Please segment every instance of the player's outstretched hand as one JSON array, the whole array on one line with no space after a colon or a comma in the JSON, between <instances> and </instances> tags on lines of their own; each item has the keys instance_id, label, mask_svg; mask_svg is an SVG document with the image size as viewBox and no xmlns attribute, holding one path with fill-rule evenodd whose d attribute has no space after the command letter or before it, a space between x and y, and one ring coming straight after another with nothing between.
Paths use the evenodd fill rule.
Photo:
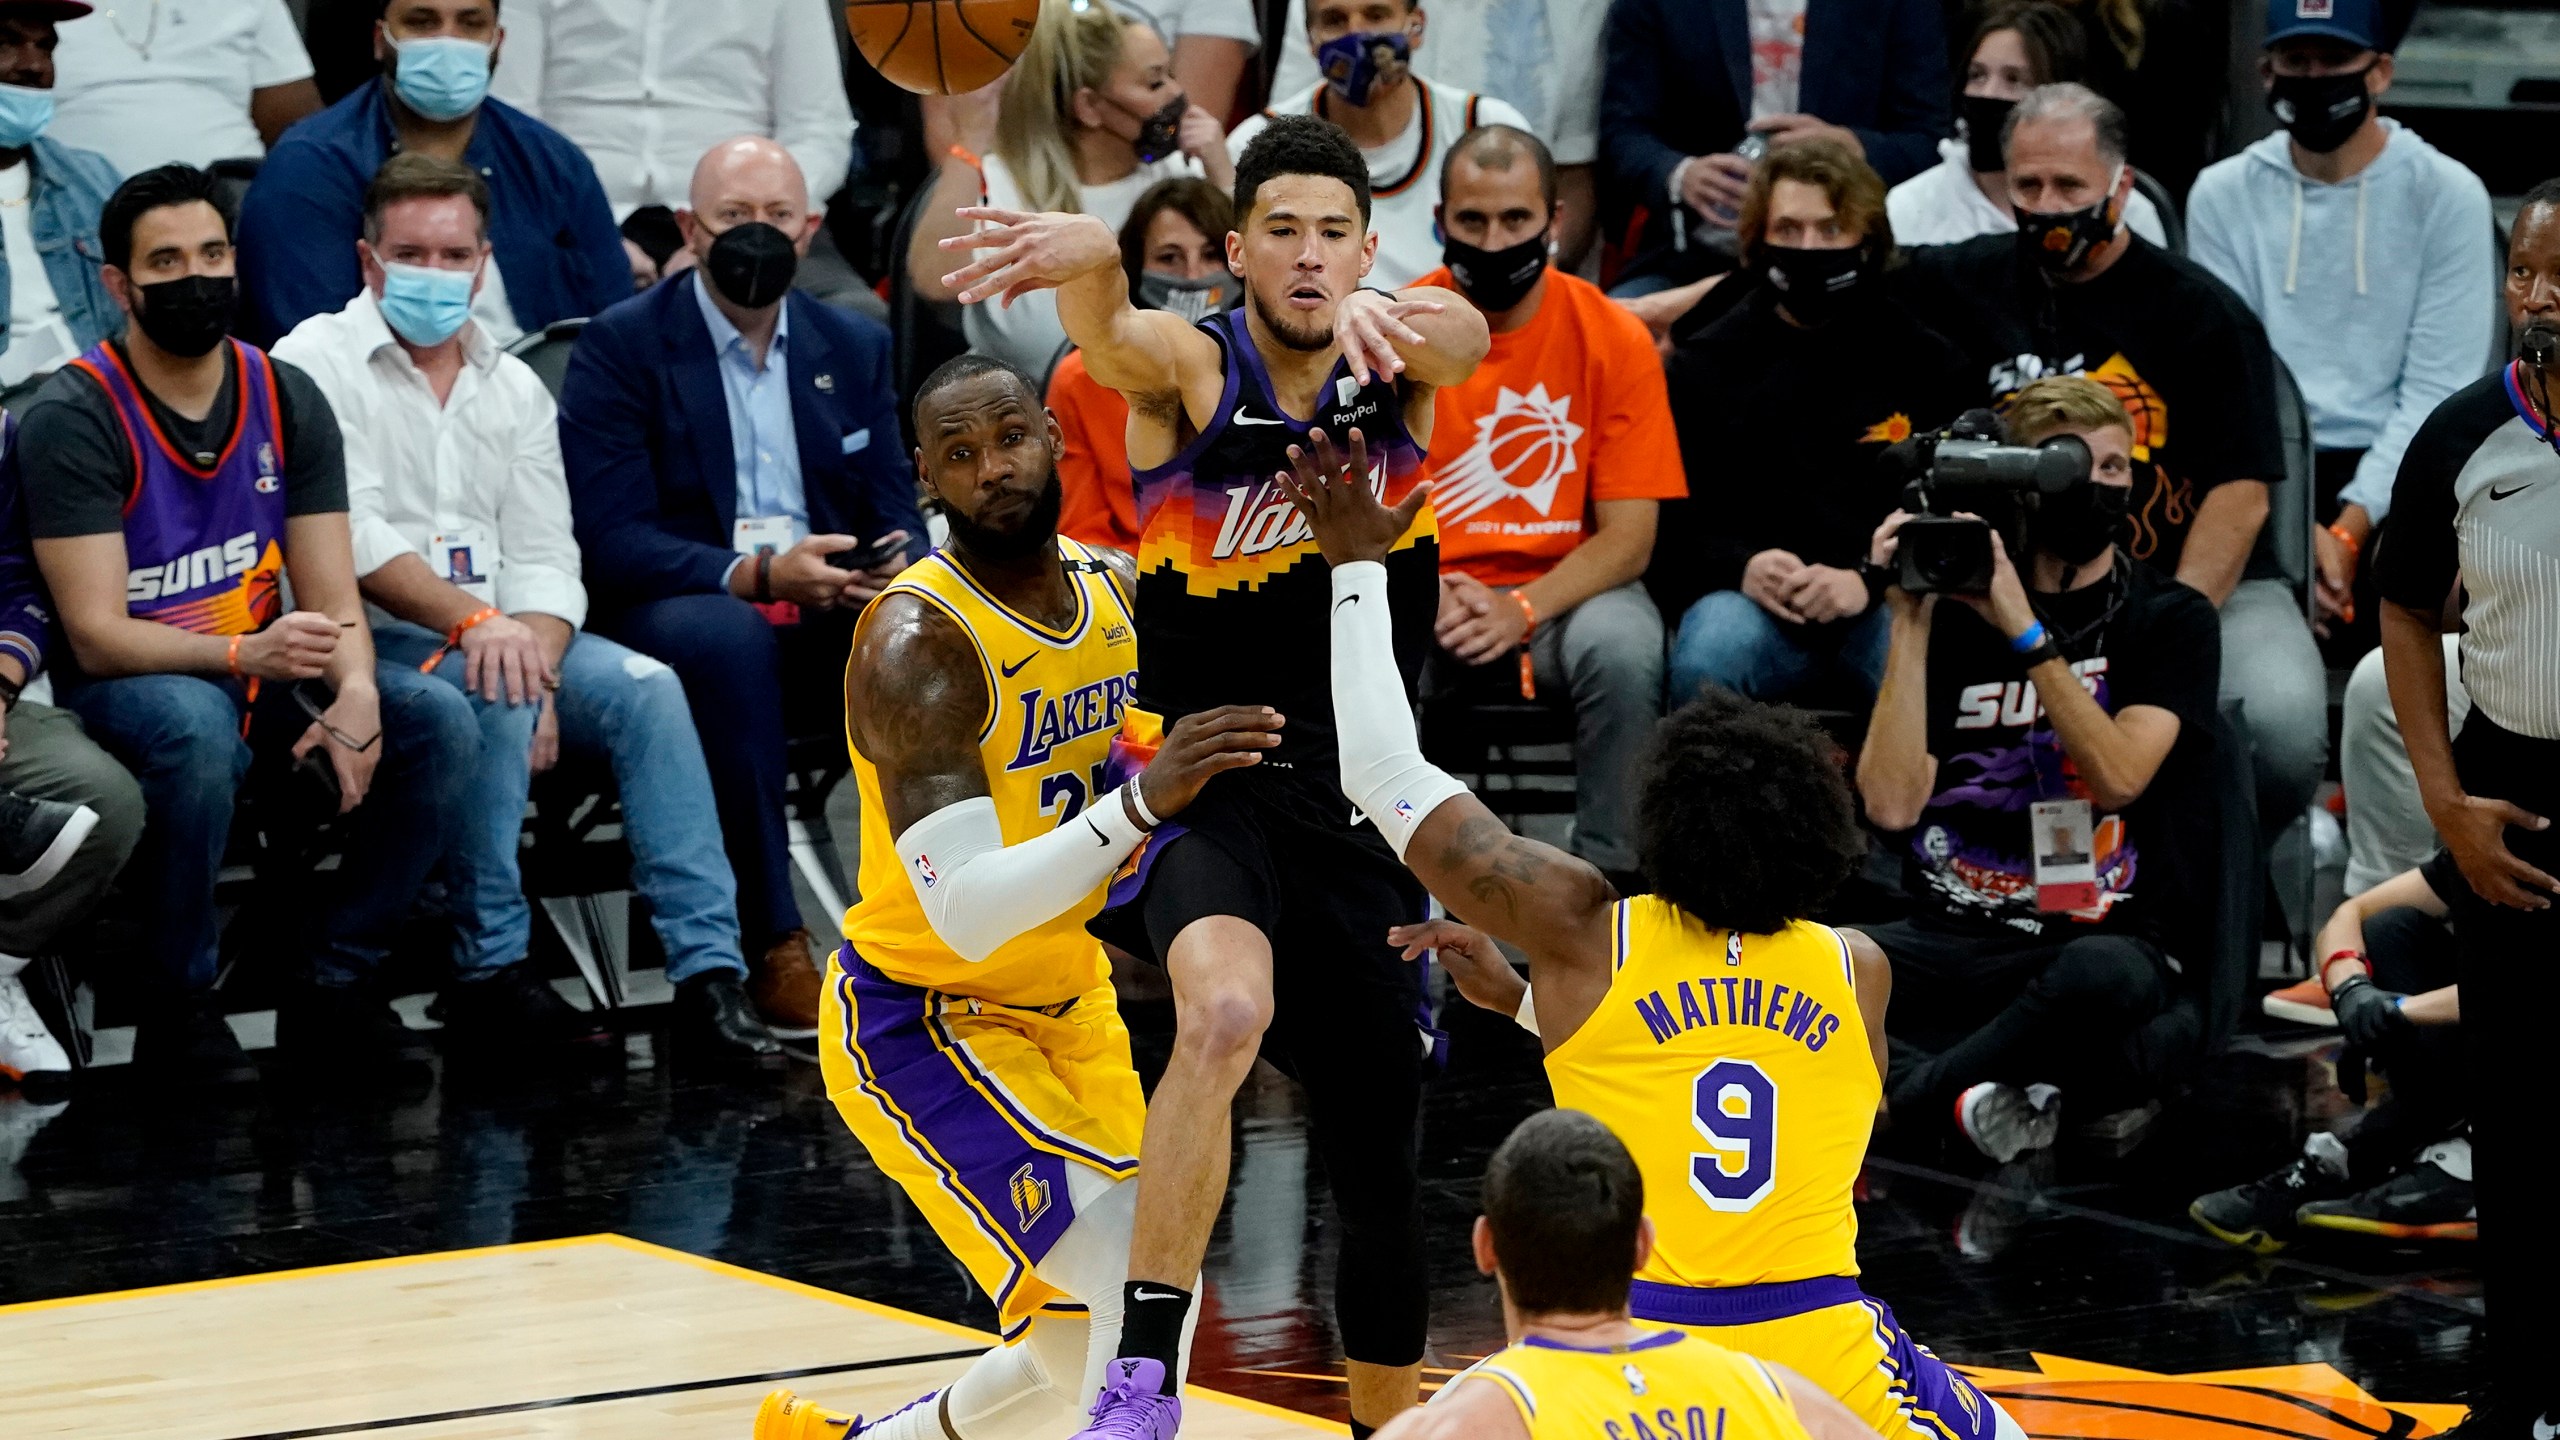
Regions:
<instances>
[{"instance_id":1,"label":"player's outstretched hand","mask_svg":"<svg viewBox=\"0 0 2560 1440\"><path fill-rule=\"evenodd\" d=\"M1365 387L1375 374L1391 377L1402 373L1407 365L1397 346L1419 347L1427 343L1422 335L1403 322L1407 316L1443 313L1447 306L1438 301L1402 300L1385 292L1363 289L1344 296L1337 306L1335 332L1344 358L1355 380Z\"/></svg>"},{"instance_id":2,"label":"player's outstretched hand","mask_svg":"<svg viewBox=\"0 0 2560 1440\"><path fill-rule=\"evenodd\" d=\"M1419 924L1391 927L1387 936L1389 944L1401 947L1404 960L1417 960L1426 952L1434 952L1449 972L1461 995L1474 1005L1506 1015L1516 1014L1526 985L1490 936L1449 918L1435 918Z\"/></svg>"},{"instance_id":3,"label":"player's outstretched hand","mask_svg":"<svg viewBox=\"0 0 2560 1440\"><path fill-rule=\"evenodd\" d=\"M979 223L979 229L938 242L943 251L985 251L970 263L942 278L960 303L974 303L1001 296L1006 304L1030 292L1057 286L1093 270L1122 263L1116 234L1096 217L1080 214L1027 212L972 205L955 211L961 219Z\"/></svg>"},{"instance_id":4,"label":"player's outstretched hand","mask_svg":"<svg viewBox=\"0 0 2560 1440\"><path fill-rule=\"evenodd\" d=\"M1283 715L1264 706L1231 705L1184 716L1175 722L1138 780L1147 807L1159 820L1169 818L1192 802L1211 777L1219 772L1258 764L1261 752L1279 744Z\"/></svg>"},{"instance_id":5,"label":"player's outstretched hand","mask_svg":"<svg viewBox=\"0 0 2560 1440\"><path fill-rule=\"evenodd\" d=\"M1390 510L1380 500L1372 479L1363 433L1356 427L1349 432L1349 455L1346 461L1322 428L1309 431L1314 453L1294 444L1288 450L1293 470L1276 473L1275 480L1307 521L1327 563L1334 566L1383 559L1408 532L1428 495L1428 486L1417 482L1400 504Z\"/></svg>"}]
</instances>

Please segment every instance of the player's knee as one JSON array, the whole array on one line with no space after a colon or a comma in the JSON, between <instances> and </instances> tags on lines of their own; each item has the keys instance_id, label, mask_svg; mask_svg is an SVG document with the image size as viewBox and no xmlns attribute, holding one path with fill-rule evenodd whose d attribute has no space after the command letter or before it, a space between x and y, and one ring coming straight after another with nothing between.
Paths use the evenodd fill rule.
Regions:
<instances>
[{"instance_id":1,"label":"player's knee","mask_svg":"<svg viewBox=\"0 0 2560 1440\"><path fill-rule=\"evenodd\" d=\"M1272 1019L1273 1003L1268 992L1249 985L1229 983L1205 988L1205 992L1177 996L1178 1046L1209 1057L1251 1056Z\"/></svg>"}]
</instances>

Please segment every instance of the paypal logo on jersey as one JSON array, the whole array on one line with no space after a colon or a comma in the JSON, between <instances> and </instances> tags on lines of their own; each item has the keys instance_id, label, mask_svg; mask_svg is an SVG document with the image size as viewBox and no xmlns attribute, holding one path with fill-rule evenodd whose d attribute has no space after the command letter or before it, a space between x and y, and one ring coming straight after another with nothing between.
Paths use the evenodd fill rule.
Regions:
<instances>
[{"instance_id":1,"label":"paypal logo on jersey","mask_svg":"<svg viewBox=\"0 0 2560 1440\"><path fill-rule=\"evenodd\" d=\"M1052 697L1036 686L1019 696L1023 719L1022 736L1017 755L1006 765L1008 772L1043 765L1058 746L1119 725L1125 707L1134 692L1137 674L1132 671L1100 680Z\"/></svg>"}]
</instances>

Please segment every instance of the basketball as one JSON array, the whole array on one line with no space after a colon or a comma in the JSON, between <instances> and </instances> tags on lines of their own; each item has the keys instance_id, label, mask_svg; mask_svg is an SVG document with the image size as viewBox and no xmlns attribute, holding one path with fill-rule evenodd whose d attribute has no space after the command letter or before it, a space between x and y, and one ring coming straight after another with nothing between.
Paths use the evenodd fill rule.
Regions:
<instances>
[{"instance_id":1,"label":"basketball","mask_svg":"<svg viewBox=\"0 0 2560 1440\"><path fill-rule=\"evenodd\" d=\"M1019 57L1034 30L1040 10L1039 0L849 0L845 11L854 45L885 78L917 94L959 94L979 89L1002 77Z\"/></svg>"}]
</instances>

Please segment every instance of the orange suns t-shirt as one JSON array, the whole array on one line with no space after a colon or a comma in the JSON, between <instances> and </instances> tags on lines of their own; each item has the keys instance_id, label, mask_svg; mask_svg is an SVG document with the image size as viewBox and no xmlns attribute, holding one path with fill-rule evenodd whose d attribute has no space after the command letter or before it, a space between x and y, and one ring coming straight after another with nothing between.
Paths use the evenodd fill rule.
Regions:
<instances>
[{"instance_id":1,"label":"orange suns t-shirt","mask_svg":"<svg viewBox=\"0 0 2560 1440\"><path fill-rule=\"evenodd\" d=\"M1588 536L1594 502L1683 498L1688 490L1658 352L1645 325L1592 284L1550 268L1538 313L1520 330L1492 335L1489 353L1466 384L1439 389L1427 462L1439 524L1442 569L1464 571L1490 587L1512 587L1538 579ZM1445 267L1421 278L1416 284L1457 288Z\"/></svg>"}]
</instances>

